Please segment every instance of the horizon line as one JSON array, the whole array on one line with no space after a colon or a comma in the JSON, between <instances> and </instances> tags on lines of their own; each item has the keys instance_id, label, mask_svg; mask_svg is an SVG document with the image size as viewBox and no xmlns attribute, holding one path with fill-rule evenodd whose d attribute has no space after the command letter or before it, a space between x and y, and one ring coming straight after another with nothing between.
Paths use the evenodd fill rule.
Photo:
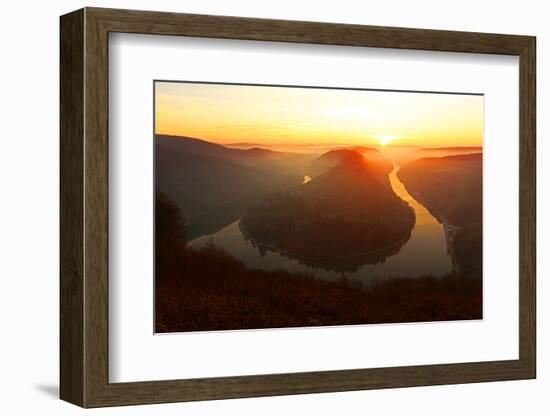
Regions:
<instances>
[{"instance_id":1,"label":"horizon line","mask_svg":"<svg viewBox=\"0 0 550 416\"><path fill-rule=\"evenodd\" d=\"M222 146L233 147L247 147L262 148L262 146L282 147L286 146L301 147L319 146L330 147L378 147L382 148L395 147L407 147L418 148L426 150L434 149L457 148L483 148L483 144L461 145L427 146L423 146L418 144L393 144L391 143L384 145L375 142L371 143L351 143L347 144L335 143L291 143L266 143L244 142L219 142L214 140L179 134L154 132L154 136L167 136L185 139L190 139L197 140Z\"/></svg>"}]
</instances>

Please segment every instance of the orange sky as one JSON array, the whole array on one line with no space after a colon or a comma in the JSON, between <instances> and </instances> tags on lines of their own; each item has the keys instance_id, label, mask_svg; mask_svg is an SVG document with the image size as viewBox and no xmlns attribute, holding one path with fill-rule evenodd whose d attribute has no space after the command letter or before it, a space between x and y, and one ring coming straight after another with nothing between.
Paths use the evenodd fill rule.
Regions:
<instances>
[{"instance_id":1,"label":"orange sky","mask_svg":"<svg viewBox=\"0 0 550 416\"><path fill-rule=\"evenodd\" d=\"M483 96L468 95L342 90L232 85L155 82L156 113L155 117L156 133L195 137L219 143L249 142L257 144L310 144L377 145L407 145L436 147L449 146L477 146L482 144L483 126Z\"/></svg>"}]
</instances>

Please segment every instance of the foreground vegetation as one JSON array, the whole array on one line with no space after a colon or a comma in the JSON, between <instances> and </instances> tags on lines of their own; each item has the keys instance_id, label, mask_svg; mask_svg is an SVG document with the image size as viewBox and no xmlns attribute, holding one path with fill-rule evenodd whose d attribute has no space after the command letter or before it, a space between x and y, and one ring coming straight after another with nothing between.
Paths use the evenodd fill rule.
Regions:
<instances>
[{"instance_id":1,"label":"foreground vegetation","mask_svg":"<svg viewBox=\"0 0 550 416\"><path fill-rule=\"evenodd\" d=\"M437 278L429 277L383 280L364 288L344 278L339 281L322 281L310 276L278 271L251 270L222 250L212 245L196 250L185 246L184 220L177 207L160 193L156 199L155 323L157 332L170 332L331 325L454 320L477 319L482 317L481 280L453 275Z\"/></svg>"}]
</instances>

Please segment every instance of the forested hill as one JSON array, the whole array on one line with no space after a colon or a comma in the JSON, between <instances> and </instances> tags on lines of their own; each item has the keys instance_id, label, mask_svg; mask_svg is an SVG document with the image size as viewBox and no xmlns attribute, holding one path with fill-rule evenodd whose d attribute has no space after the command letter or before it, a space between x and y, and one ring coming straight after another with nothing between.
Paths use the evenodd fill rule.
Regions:
<instances>
[{"instance_id":1,"label":"forested hill","mask_svg":"<svg viewBox=\"0 0 550 416\"><path fill-rule=\"evenodd\" d=\"M389 184L379 178L383 175L387 177L388 167L377 161L370 160L357 152L349 150L340 150L336 153L330 152L320 157L318 162L323 163L338 156L338 163L307 183L287 192L273 193L248 209L241 221L247 233L258 242L275 247L289 254L298 257L318 259L376 252L382 253L391 247L402 244L408 240L415 220L413 210L394 193Z\"/></svg>"}]
</instances>

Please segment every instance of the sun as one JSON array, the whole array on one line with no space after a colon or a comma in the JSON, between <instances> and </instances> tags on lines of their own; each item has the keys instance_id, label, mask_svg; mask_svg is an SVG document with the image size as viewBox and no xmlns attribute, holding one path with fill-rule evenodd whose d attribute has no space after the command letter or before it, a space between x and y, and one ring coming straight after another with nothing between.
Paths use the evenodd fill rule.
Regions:
<instances>
[{"instance_id":1,"label":"sun","mask_svg":"<svg viewBox=\"0 0 550 416\"><path fill-rule=\"evenodd\" d=\"M377 135L379 136L375 136L381 146L385 146L389 144L392 141L397 138L397 136L389 135Z\"/></svg>"}]
</instances>

